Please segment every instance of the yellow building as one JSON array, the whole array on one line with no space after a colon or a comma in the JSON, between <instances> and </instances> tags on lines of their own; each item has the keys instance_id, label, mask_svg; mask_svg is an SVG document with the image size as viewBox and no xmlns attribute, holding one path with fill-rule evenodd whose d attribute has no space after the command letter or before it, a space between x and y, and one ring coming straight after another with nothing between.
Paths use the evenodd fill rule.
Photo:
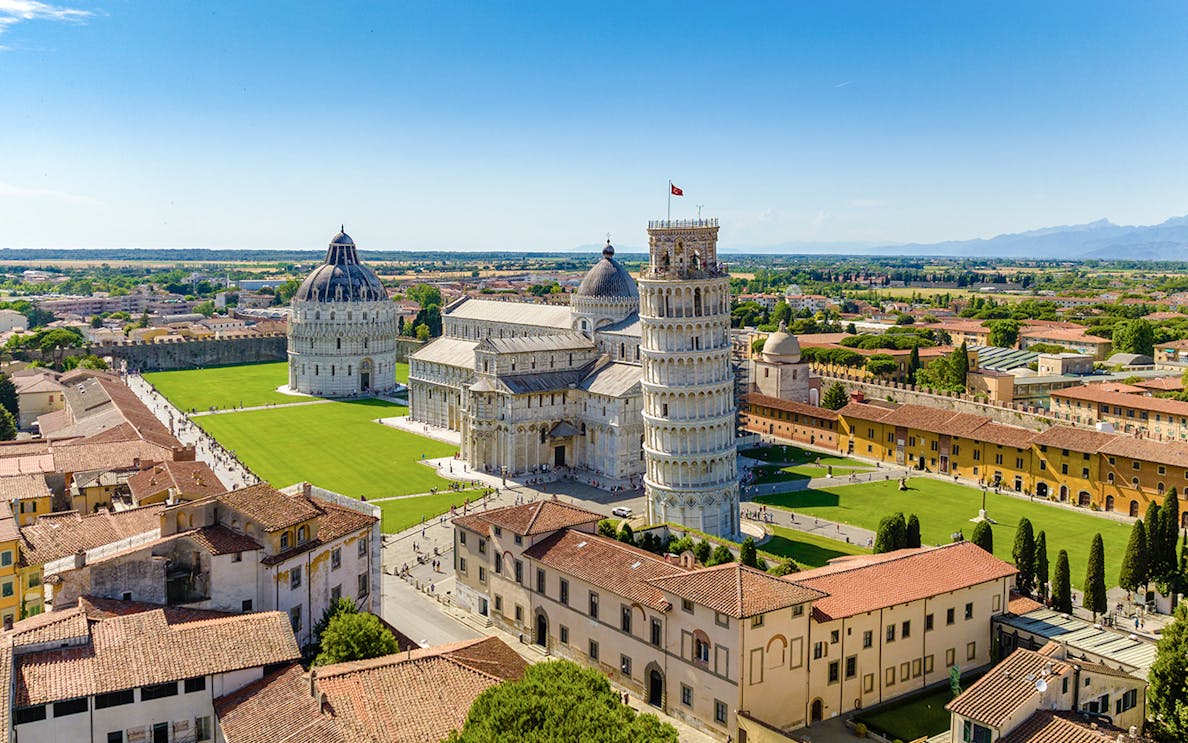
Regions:
<instances>
[{"instance_id":1,"label":"yellow building","mask_svg":"<svg viewBox=\"0 0 1188 743\"><path fill-rule=\"evenodd\" d=\"M52 492L48 486L44 474L26 474L0 477L0 501L6 502L22 527L33 523L41 515L49 514L52 510Z\"/></svg>"},{"instance_id":2,"label":"yellow building","mask_svg":"<svg viewBox=\"0 0 1188 743\"><path fill-rule=\"evenodd\" d=\"M41 612L40 583L40 568L26 566L21 551L21 534L8 502L0 500L0 621L6 630L19 619Z\"/></svg>"},{"instance_id":3,"label":"yellow building","mask_svg":"<svg viewBox=\"0 0 1188 743\"><path fill-rule=\"evenodd\" d=\"M1081 429L1063 426L1057 426L1035 435L1032 439L1035 487L1036 496L1088 507L1101 499L1099 449L1114 439L1115 435L1088 429Z\"/></svg>"}]
</instances>

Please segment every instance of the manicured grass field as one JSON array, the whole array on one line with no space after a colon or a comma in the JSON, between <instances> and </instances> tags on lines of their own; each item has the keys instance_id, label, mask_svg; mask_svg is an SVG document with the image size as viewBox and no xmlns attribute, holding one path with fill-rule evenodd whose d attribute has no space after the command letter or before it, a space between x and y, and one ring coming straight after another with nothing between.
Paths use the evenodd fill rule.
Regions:
<instances>
[{"instance_id":1,"label":"manicured grass field","mask_svg":"<svg viewBox=\"0 0 1188 743\"><path fill-rule=\"evenodd\" d=\"M453 455L456 447L375 423L373 419L405 415L408 408L377 400L360 400L277 408L194 417L194 421L218 440L226 448L235 452L255 474L279 487L303 480L348 496L374 498L427 492L431 488L448 489L448 481L438 476L432 468L418 463L422 456L429 458Z\"/></svg>"},{"instance_id":2,"label":"manicured grass field","mask_svg":"<svg viewBox=\"0 0 1188 743\"><path fill-rule=\"evenodd\" d=\"M306 399L277 392L275 388L288 383L288 367L285 361L200 369L145 373L143 377L176 406L183 411L235 408L241 405L249 407L273 403L281 404L297 402Z\"/></svg>"},{"instance_id":3,"label":"manicured grass field","mask_svg":"<svg viewBox=\"0 0 1188 743\"><path fill-rule=\"evenodd\" d=\"M473 502L477 500L481 494L481 490L468 490L459 492L449 491L431 495L385 501L374 503L382 510L382 532L387 533L397 533L422 522L422 517L431 522L438 516L448 511L451 506L461 507L466 500Z\"/></svg>"},{"instance_id":4,"label":"manicured grass field","mask_svg":"<svg viewBox=\"0 0 1188 743\"><path fill-rule=\"evenodd\" d=\"M981 505L981 490L929 478L912 478L907 491L899 491L897 481L876 482L756 497L755 502L791 509L804 514L875 530L883 517L899 511L918 514L921 524L923 542L931 544L948 544L952 533L961 530L969 539L975 526L968 519L976 515ZM1046 530L1049 561L1053 571L1059 549L1068 550L1072 583L1079 588L1084 582L1089 547L1094 533L1101 532L1105 549L1107 585L1116 583L1131 528L1129 524L1010 496L989 492L986 497L989 516L998 522L993 527L995 555L1009 562L1018 522L1024 516L1030 519L1036 532Z\"/></svg>"},{"instance_id":5,"label":"manicured grass field","mask_svg":"<svg viewBox=\"0 0 1188 743\"><path fill-rule=\"evenodd\" d=\"M790 445L775 445L754 448L742 451L741 455L773 464L794 465L818 465L823 468L831 465L835 467L855 467L870 468L866 464L858 460L842 456L824 454Z\"/></svg>"},{"instance_id":6,"label":"manicured grass field","mask_svg":"<svg viewBox=\"0 0 1188 743\"><path fill-rule=\"evenodd\" d=\"M802 566L810 568L825 565L829 560L846 555L866 554L870 551L859 545L849 544L818 535L778 526L770 525L774 535L758 549L782 557L790 557Z\"/></svg>"},{"instance_id":7,"label":"manicured grass field","mask_svg":"<svg viewBox=\"0 0 1188 743\"><path fill-rule=\"evenodd\" d=\"M756 467L752 470L757 475L753 484L765 484L795 480L805 480L825 477L832 473L836 478L856 472L865 472L874 469L866 466L836 466L828 467L809 464L781 467L774 465L765 465ZM848 460L851 465L856 464L853 460Z\"/></svg>"},{"instance_id":8,"label":"manicured grass field","mask_svg":"<svg viewBox=\"0 0 1188 743\"><path fill-rule=\"evenodd\" d=\"M884 734L887 738L908 741L934 736L950 728L950 713L943 707L954 698L947 684L936 689L900 702L893 703L872 713L863 713L857 716L856 720L864 722L872 729ZM961 679L962 688L967 688L983 674L967 675Z\"/></svg>"},{"instance_id":9,"label":"manicured grass field","mask_svg":"<svg viewBox=\"0 0 1188 743\"><path fill-rule=\"evenodd\" d=\"M288 366L285 361L254 364L214 367L203 369L145 373L144 378L152 384L182 411L220 409L260 406L270 403L285 404L300 402L309 398L279 393L275 388L288 383ZM408 363L396 363L396 381L407 384L409 370Z\"/></svg>"}]
</instances>

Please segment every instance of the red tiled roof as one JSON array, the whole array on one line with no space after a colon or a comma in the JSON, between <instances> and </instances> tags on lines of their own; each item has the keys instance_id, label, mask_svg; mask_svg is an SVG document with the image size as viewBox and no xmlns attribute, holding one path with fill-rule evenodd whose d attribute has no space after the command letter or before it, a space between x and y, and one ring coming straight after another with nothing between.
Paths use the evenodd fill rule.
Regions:
<instances>
[{"instance_id":1,"label":"red tiled roof","mask_svg":"<svg viewBox=\"0 0 1188 743\"><path fill-rule=\"evenodd\" d=\"M206 462L163 462L128 478L128 488L132 493L132 500L137 503L144 499L168 491L171 487L180 495L196 496L200 498L225 492L227 488Z\"/></svg>"},{"instance_id":2,"label":"red tiled roof","mask_svg":"<svg viewBox=\"0 0 1188 743\"><path fill-rule=\"evenodd\" d=\"M84 517L76 511L49 514L42 516L33 524L20 528L26 543L23 550L29 565L40 565L75 553L80 550L87 550L160 528L160 516L164 506L158 504L115 512L105 510Z\"/></svg>"},{"instance_id":3,"label":"red tiled roof","mask_svg":"<svg viewBox=\"0 0 1188 743\"><path fill-rule=\"evenodd\" d=\"M1086 453L1093 453L1118 437L1113 434L1087 429L1082 429L1065 426L1055 426L1037 434L1032 439L1032 444Z\"/></svg>"},{"instance_id":4,"label":"red tiled roof","mask_svg":"<svg viewBox=\"0 0 1188 743\"><path fill-rule=\"evenodd\" d=\"M220 504L240 512L252 520L257 521L266 532L273 532L288 528L317 517L321 512L306 499L289 496L267 484L260 484L223 493L215 497Z\"/></svg>"},{"instance_id":5,"label":"red tiled roof","mask_svg":"<svg viewBox=\"0 0 1188 743\"><path fill-rule=\"evenodd\" d=\"M737 618L746 618L819 599L825 596L823 592L771 576L764 572L736 563L729 563L649 580L651 585L724 614Z\"/></svg>"},{"instance_id":6,"label":"red tiled roof","mask_svg":"<svg viewBox=\"0 0 1188 743\"><path fill-rule=\"evenodd\" d=\"M826 620L842 618L949 592L1014 575L1017 571L1013 566L991 555L970 542L959 542L937 547L900 550L882 555L864 556L851 560L830 562L827 566L786 576L782 579L829 594L814 605L814 614ZM921 580L919 576L928 576L928 580Z\"/></svg>"},{"instance_id":7,"label":"red tiled roof","mask_svg":"<svg viewBox=\"0 0 1188 743\"><path fill-rule=\"evenodd\" d=\"M1112 743L1123 738L1126 732L1105 723L1099 719L1082 718L1074 713L1056 713L1048 711L1037 711L1008 734L1001 738L999 743ZM1145 735L1132 739L1127 736L1125 740L1131 743L1142 743L1152 740Z\"/></svg>"},{"instance_id":8,"label":"red tiled roof","mask_svg":"<svg viewBox=\"0 0 1188 743\"><path fill-rule=\"evenodd\" d=\"M1188 403L1172 399L1118 392L1111 392L1101 388L1101 385L1085 385L1059 390L1054 390L1050 393L1051 397L1131 408L1188 417Z\"/></svg>"},{"instance_id":9,"label":"red tiled roof","mask_svg":"<svg viewBox=\"0 0 1188 743\"><path fill-rule=\"evenodd\" d=\"M27 475L0 476L0 500L9 501L16 499L52 498L52 493L46 482L44 475L40 474L25 474Z\"/></svg>"},{"instance_id":10,"label":"red tiled roof","mask_svg":"<svg viewBox=\"0 0 1188 743\"><path fill-rule=\"evenodd\" d=\"M1125 435L1115 435L1097 450L1102 454L1126 457L1132 459L1188 468L1188 443L1174 440L1162 441L1143 439Z\"/></svg>"},{"instance_id":11,"label":"red tiled roof","mask_svg":"<svg viewBox=\"0 0 1188 743\"><path fill-rule=\"evenodd\" d=\"M870 421L881 422L895 411L895 409L864 403L854 402L850 402L838 411L841 417Z\"/></svg>"},{"instance_id":12,"label":"red tiled roof","mask_svg":"<svg viewBox=\"0 0 1188 743\"><path fill-rule=\"evenodd\" d=\"M1032 701L1036 694L1035 679L1046 677L1053 680L1072 672L1072 666L1049 655L1026 649L1017 649L945 706L951 712L994 728L1001 728L1020 708Z\"/></svg>"},{"instance_id":13,"label":"red tiled roof","mask_svg":"<svg viewBox=\"0 0 1188 743\"><path fill-rule=\"evenodd\" d=\"M214 701L214 707L225 743L272 743L286 739L299 740L303 743L345 743L346 739L331 714L323 714L318 701L311 693L310 681L300 664L295 663L270 674Z\"/></svg>"},{"instance_id":14,"label":"red tiled roof","mask_svg":"<svg viewBox=\"0 0 1188 743\"><path fill-rule=\"evenodd\" d=\"M316 498L311 498L300 495L290 497L302 500L317 512L316 520L317 526L316 536L283 552L264 558L261 562L266 565L278 564L293 556L332 542L350 534L370 529L377 522L377 518L357 510L341 506Z\"/></svg>"},{"instance_id":15,"label":"red tiled roof","mask_svg":"<svg viewBox=\"0 0 1188 743\"><path fill-rule=\"evenodd\" d=\"M743 397L746 403L764 406L780 410L802 414L820 419L836 421L840 412L804 403L751 393Z\"/></svg>"},{"instance_id":16,"label":"red tiled roof","mask_svg":"<svg viewBox=\"0 0 1188 743\"><path fill-rule=\"evenodd\" d=\"M650 608L663 611L670 607L662 591L650 583L654 579L685 573L684 569L672 564L653 554L606 537L565 529L549 536L525 550L524 555L545 565Z\"/></svg>"},{"instance_id":17,"label":"red tiled roof","mask_svg":"<svg viewBox=\"0 0 1188 743\"><path fill-rule=\"evenodd\" d=\"M979 426L976 430L965 435L969 438L989 443L1013 447L1019 449L1028 449L1038 431L990 422Z\"/></svg>"},{"instance_id":18,"label":"red tiled roof","mask_svg":"<svg viewBox=\"0 0 1188 743\"><path fill-rule=\"evenodd\" d=\"M596 522L603 518L601 514L553 500L545 500L534 503L507 507L471 514L453 519L453 523L480 533L489 533L489 527L497 526L523 536L542 534L565 528Z\"/></svg>"}]
</instances>

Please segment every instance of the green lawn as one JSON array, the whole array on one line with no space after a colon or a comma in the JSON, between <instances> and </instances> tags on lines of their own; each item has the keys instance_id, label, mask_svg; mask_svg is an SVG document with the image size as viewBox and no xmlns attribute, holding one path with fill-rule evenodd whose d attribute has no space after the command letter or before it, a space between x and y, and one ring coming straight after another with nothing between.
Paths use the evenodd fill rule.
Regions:
<instances>
[{"instance_id":1,"label":"green lawn","mask_svg":"<svg viewBox=\"0 0 1188 743\"><path fill-rule=\"evenodd\" d=\"M303 399L277 392L275 388L288 383L288 367L286 362L266 363L147 373L142 376L182 411L234 408L241 405L248 407L274 403L292 403Z\"/></svg>"},{"instance_id":2,"label":"green lawn","mask_svg":"<svg viewBox=\"0 0 1188 743\"><path fill-rule=\"evenodd\" d=\"M252 471L265 480L279 487L303 480L349 496L375 498L426 492L433 488L447 489L448 481L438 476L432 468L418 463L423 455L428 458L447 456L455 452L454 446L374 423L375 418L405 415L408 408L377 400L358 400L201 416L192 419L225 447L236 452Z\"/></svg>"},{"instance_id":3,"label":"green lawn","mask_svg":"<svg viewBox=\"0 0 1188 743\"><path fill-rule=\"evenodd\" d=\"M382 532L387 533L397 533L422 522L422 517L431 522L438 516L448 511L451 506L461 507L466 500L473 502L477 500L481 494L481 490L469 490L459 492L449 491L437 494L379 502L374 504L380 507L382 512Z\"/></svg>"},{"instance_id":4,"label":"green lawn","mask_svg":"<svg viewBox=\"0 0 1188 743\"><path fill-rule=\"evenodd\" d=\"M930 478L912 478L907 491L899 491L897 481L874 482L774 495L756 496L755 502L791 509L803 514L875 530L882 518L895 512L916 513L920 519L924 543L948 544L951 534L959 530L970 538L974 525L967 520L976 515L981 503L981 490ZM1036 532L1046 530L1049 560L1054 569L1059 549L1068 550L1072 583L1079 588L1084 582L1089 545L1095 532L1102 533L1105 550L1107 584L1114 585L1130 533L1130 525L1091 515L991 492L986 495L989 516L999 522L993 525L995 555L1010 562L1016 527L1021 517L1029 517Z\"/></svg>"},{"instance_id":5,"label":"green lawn","mask_svg":"<svg viewBox=\"0 0 1188 743\"><path fill-rule=\"evenodd\" d=\"M273 403L281 404L299 402L307 398L279 393L276 388L288 383L288 362L263 363L148 373L142 375L182 411L236 408L240 406L250 407ZM409 370L408 363L396 363L396 381L407 384Z\"/></svg>"},{"instance_id":6,"label":"green lawn","mask_svg":"<svg viewBox=\"0 0 1188 743\"><path fill-rule=\"evenodd\" d=\"M769 525L773 532L773 536L758 549L782 557L790 557L800 565L811 568L825 565L829 560L846 555L866 554L870 551L864 547L835 540L815 534L773 525Z\"/></svg>"},{"instance_id":7,"label":"green lawn","mask_svg":"<svg viewBox=\"0 0 1188 743\"><path fill-rule=\"evenodd\" d=\"M939 734L950 728L950 713L944 708L953 698L950 688L945 685L930 691L889 705L872 713L862 713L854 718L858 721L865 722L871 730L883 733L888 739L910 741ZM961 683L963 688L967 688L983 674L963 676Z\"/></svg>"},{"instance_id":8,"label":"green lawn","mask_svg":"<svg viewBox=\"0 0 1188 743\"><path fill-rule=\"evenodd\" d=\"M836 478L856 472L866 472L874 468L865 466L852 466L858 464L852 460L846 460L850 466L817 466L813 464L794 465L783 467L776 465L764 465L755 467L752 471L756 474L753 484L768 484L777 482L823 478L832 473Z\"/></svg>"}]
</instances>

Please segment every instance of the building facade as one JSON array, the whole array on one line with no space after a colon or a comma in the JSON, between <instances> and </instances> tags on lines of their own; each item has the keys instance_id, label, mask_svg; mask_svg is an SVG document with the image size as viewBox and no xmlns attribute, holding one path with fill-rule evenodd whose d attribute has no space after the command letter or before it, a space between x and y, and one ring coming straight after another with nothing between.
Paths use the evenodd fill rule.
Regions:
<instances>
[{"instance_id":1,"label":"building facade","mask_svg":"<svg viewBox=\"0 0 1188 743\"><path fill-rule=\"evenodd\" d=\"M289 387L292 391L324 397L344 397L387 391L395 386L397 346L397 309L374 272L359 260L355 244L348 234L340 231L331 241L324 262L307 277L293 297L288 329Z\"/></svg>"},{"instance_id":2,"label":"building facade","mask_svg":"<svg viewBox=\"0 0 1188 743\"><path fill-rule=\"evenodd\" d=\"M649 266L640 278L640 308L645 474L644 483L651 523L671 522L716 535L736 535L739 530L739 490L735 442L734 374L731 364L729 276L717 259L718 220L662 221L649 222Z\"/></svg>"}]
</instances>

